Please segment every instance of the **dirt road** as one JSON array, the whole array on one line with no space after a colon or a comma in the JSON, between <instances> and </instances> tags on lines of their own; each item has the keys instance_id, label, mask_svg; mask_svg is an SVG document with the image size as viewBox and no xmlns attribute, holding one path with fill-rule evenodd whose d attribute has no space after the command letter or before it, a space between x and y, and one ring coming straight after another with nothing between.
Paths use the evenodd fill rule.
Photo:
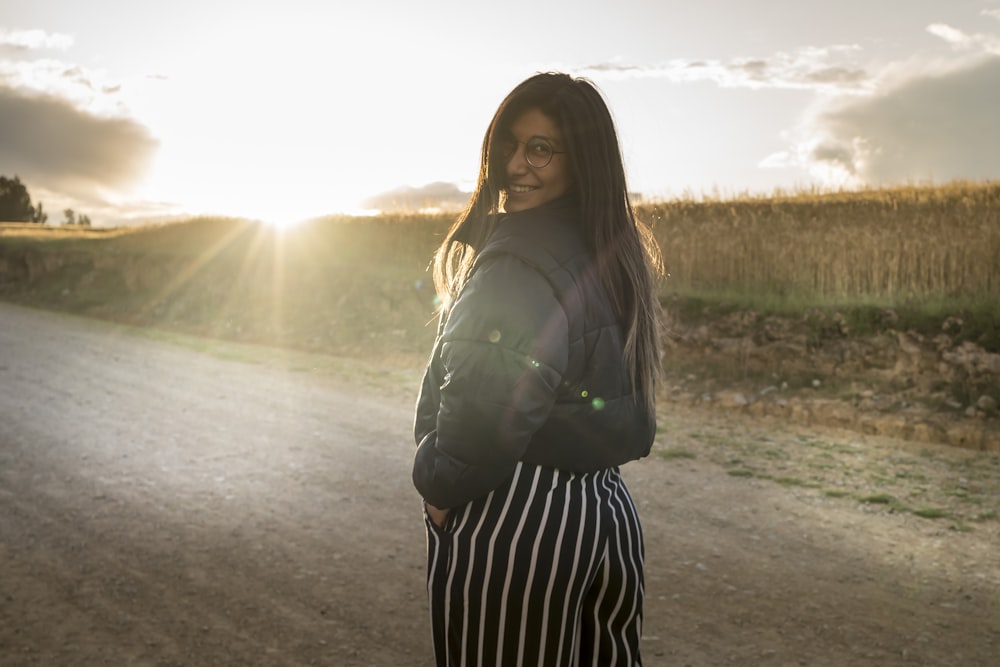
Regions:
<instances>
[{"instance_id":1,"label":"dirt road","mask_svg":"<svg viewBox=\"0 0 1000 667\"><path fill-rule=\"evenodd\" d=\"M127 331L101 323L0 304L0 665L247 665L422 666L431 664L423 579L424 538L417 497L409 482L411 403L419 369L416 365L381 368L376 360L354 362ZM647 538L647 614L643 654L647 665L811 665L816 666L997 665L1000 646L1000 461L997 456L892 442L701 414L672 414L668 404L654 455L623 469L641 510ZM915 514L916 498L927 498L938 511Z\"/></svg>"}]
</instances>

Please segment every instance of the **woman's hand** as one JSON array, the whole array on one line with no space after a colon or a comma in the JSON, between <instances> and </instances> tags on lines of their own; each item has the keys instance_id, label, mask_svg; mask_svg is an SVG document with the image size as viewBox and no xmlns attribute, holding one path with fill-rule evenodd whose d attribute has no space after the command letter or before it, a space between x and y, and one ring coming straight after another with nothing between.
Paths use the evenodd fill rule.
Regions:
<instances>
[{"instance_id":1,"label":"woman's hand","mask_svg":"<svg viewBox=\"0 0 1000 667\"><path fill-rule=\"evenodd\" d=\"M428 515L432 522L438 527L442 527L450 510L446 509L440 509L430 504L425 502L425 508Z\"/></svg>"}]
</instances>

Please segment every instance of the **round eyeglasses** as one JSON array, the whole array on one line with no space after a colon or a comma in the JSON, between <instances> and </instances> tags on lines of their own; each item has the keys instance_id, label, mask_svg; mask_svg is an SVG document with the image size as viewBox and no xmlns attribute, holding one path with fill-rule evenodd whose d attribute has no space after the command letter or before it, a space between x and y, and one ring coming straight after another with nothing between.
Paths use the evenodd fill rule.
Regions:
<instances>
[{"instance_id":1,"label":"round eyeglasses","mask_svg":"<svg viewBox=\"0 0 1000 667\"><path fill-rule=\"evenodd\" d=\"M535 136L524 142L513 139L508 139L501 143L500 147L505 160L509 161L514 155L519 145L524 144L524 157L530 166L540 169L546 167L551 161L555 154L564 154L566 151L556 151L546 138Z\"/></svg>"}]
</instances>

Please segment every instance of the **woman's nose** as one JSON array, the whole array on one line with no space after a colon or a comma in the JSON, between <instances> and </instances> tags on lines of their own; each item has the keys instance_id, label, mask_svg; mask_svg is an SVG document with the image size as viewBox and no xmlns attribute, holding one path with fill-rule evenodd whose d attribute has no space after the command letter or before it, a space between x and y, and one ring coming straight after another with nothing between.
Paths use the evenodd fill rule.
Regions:
<instances>
[{"instance_id":1,"label":"woman's nose","mask_svg":"<svg viewBox=\"0 0 1000 667\"><path fill-rule=\"evenodd\" d=\"M525 152L519 145L507 161L507 170L509 174L519 174L527 172L529 166L525 157Z\"/></svg>"}]
</instances>

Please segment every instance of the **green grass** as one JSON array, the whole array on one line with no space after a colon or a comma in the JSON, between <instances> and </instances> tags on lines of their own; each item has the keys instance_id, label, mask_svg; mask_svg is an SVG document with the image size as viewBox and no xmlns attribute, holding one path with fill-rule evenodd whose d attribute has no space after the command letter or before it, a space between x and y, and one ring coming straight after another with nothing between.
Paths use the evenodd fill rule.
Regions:
<instances>
[{"instance_id":1,"label":"green grass","mask_svg":"<svg viewBox=\"0 0 1000 667\"><path fill-rule=\"evenodd\" d=\"M889 494L880 493L862 496L857 499L862 503L873 505L884 505L895 511L904 511L908 509L904 504L895 497Z\"/></svg>"},{"instance_id":2,"label":"green grass","mask_svg":"<svg viewBox=\"0 0 1000 667\"><path fill-rule=\"evenodd\" d=\"M938 508L927 507L929 508L919 508L912 511L913 514L922 518L933 519L947 518L951 515L946 510Z\"/></svg>"},{"instance_id":3,"label":"green grass","mask_svg":"<svg viewBox=\"0 0 1000 667\"><path fill-rule=\"evenodd\" d=\"M859 500L864 503L869 504L891 504L897 501L893 496L886 494L873 494L860 497Z\"/></svg>"},{"instance_id":4,"label":"green grass","mask_svg":"<svg viewBox=\"0 0 1000 667\"><path fill-rule=\"evenodd\" d=\"M668 448L656 450L656 455L663 460L684 459L695 459L697 455L693 452L682 448Z\"/></svg>"},{"instance_id":5,"label":"green grass","mask_svg":"<svg viewBox=\"0 0 1000 667\"><path fill-rule=\"evenodd\" d=\"M773 479L775 482L784 486L792 486L810 488L818 488L820 485L814 482L810 482L794 477L778 477Z\"/></svg>"},{"instance_id":6,"label":"green grass","mask_svg":"<svg viewBox=\"0 0 1000 667\"><path fill-rule=\"evenodd\" d=\"M869 336L887 330L910 331L929 336L939 335L950 316L962 319L962 329L956 333L956 342L972 341L990 350L1000 350L1000 313L996 297L991 295L954 297L929 295L900 302L896 299L860 298L848 301L808 292L795 293L777 290L762 290L757 286L749 285L745 288L727 288L675 289L661 296L674 316L688 324L715 319L738 312L755 311L762 322L768 316L804 321L816 339L839 335L840 322L852 336ZM896 318L887 319L886 310L892 310Z\"/></svg>"}]
</instances>

